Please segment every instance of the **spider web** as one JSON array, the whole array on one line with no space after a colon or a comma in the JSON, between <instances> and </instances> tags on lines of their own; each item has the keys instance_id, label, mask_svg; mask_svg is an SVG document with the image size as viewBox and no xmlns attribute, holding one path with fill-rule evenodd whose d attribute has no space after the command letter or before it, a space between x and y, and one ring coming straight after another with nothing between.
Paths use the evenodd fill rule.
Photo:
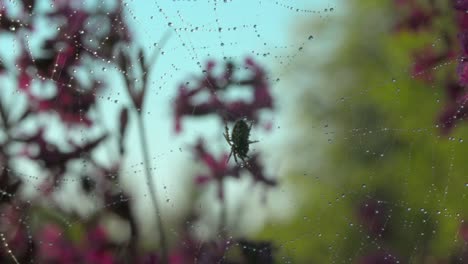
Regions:
<instances>
[{"instance_id":1,"label":"spider web","mask_svg":"<svg viewBox=\"0 0 468 264\"><path fill-rule=\"evenodd\" d=\"M177 221L187 209L191 198L185 188L192 182L194 171L204 171L193 159L192 145L201 134L216 152L221 153L229 150L223 136L224 126L218 119L209 117L198 120L184 119L184 134L174 137L172 105L179 84L191 76L202 75L207 60L241 62L248 56L255 58L267 69L277 105L275 112L262 115L261 122L253 126L252 139L261 141L252 147L252 151L264 153L267 170L281 179L281 184L264 198L262 188L252 187L250 182L229 182L227 190L228 218L233 235L254 237L259 234L272 240L280 250L281 263L299 259L318 259L332 263L344 261L351 248L345 241L354 239L358 245L353 260L365 255L371 247L384 248L379 237L365 236L365 226L357 220L352 208L360 200L367 208L374 200L385 209L384 226L394 225L409 233L418 233L420 237L410 240L415 242L411 260L417 263L421 248L427 247L428 236L443 237L450 232L436 228L462 221L464 211L452 202L454 195L465 201L464 189L451 189L460 181L463 165L461 154L464 146L462 131L447 140L438 134L435 122L414 125L403 122L412 115L402 110L399 122L386 122L385 117L392 108L386 108L374 114L375 106L365 98L380 98L375 91L382 88L391 105L410 104L406 101L409 91L399 89L400 83L410 82L426 71L414 74L384 64L376 67L391 68L381 80L372 82L373 86L347 90L340 89L339 80L320 70L337 51L340 36L348 27L338 22L346 13L347 4L339 1L247 1L156 1L143 4L136 1L125 1L123 8L135 39L147 55L160 52L151 77L144 115L151 154L151 168L158 180L157 193L162 202L161 209L165 222ZM137 143L140 139L134 122L129 128L128 149L122 171L123 179L118 185L132 194L130 199L140 222L145 239L156 242L154 220L147 211L153 211L144 176L144 160ZM114 121L122 104L130 104L123 87L123 82L116 77L118 69L99 57L103 65L94 65L87 74L112 77L107 79L109 88L100 95L96 115L103 126L95 131L82 131L72 136L79 140L90 139L102 132L116 130ZM86 174L89 164L78 161L70 166L72 171L63 179L64 185L53 198L63 211L77 210L82 215L71 220L59 214L55 215L69 230L103 208L116 206L127 198L104 205L89 196L81 195L78 187L79 179L73 174ZM216 190L211 186L194 202L203 217L194 224L201 238L216 236L212 227L218 220L219 205L213 200ZM21 161L17 166L32 193L42 176L39 168ZM12 81L5 79L7 88L0 94L11 101L10 109L17 101L25 103ZM428 146L434 155L423 169L415 166L428 157L420 154L422 135L429 138ZM448 166L443 179L438 179L439 172L438 148L446 148ZM109 162L117 150L108 144L96 153L96 158L104 163ZM424 181L424 187L415 191L414 173L431 172ZM64 128L52 123L49 136L59 141ZM445 95L434 89L427 92L435 105L443 101ZM379 167L353 168L353 163L374 162L386 168L383 174ZM452 59L428 71L441 72L456 63L458 59ZM317 255L317 248L325 248L322 257L306 255L304 248L309 245ZM20 43L10 39L9 43L3 42L1 48L17 50ZM444 249L458 246L460 242L455 235L452 243L438 249L441 256ZM82 200L78 203L58 203L71 196ZM399 191L385 190L384 183L399 185ZM387 167L392 164L403 165L395 169L396 178ZM163 46L161 40L167 31L172 34ZM232 98L244 97L241 92L227 95ZM170 226L171 232L178 236L177 226ZM32 42L28 51L33 59L34 47ZM394 181L382 181L381 177L395 177ZM30 217L26 212L20 219L28 222ZM266 124L271 124L271 133L262 128ZM49 125L50 120L44 119L37 122ZM412 192L424 192L416 197L411 197ZM122 224L115 220L116 229L122 228ZM340 211L344 213L334 219L333 214ZM337 112L350 113L341 117ZM278 229L277 237L271 235ZM283 226L290 226L288 233ZM11 249L11 258L16 253ZM332 229L330 222L337 225Z\"/></svg>"}]
</instances>

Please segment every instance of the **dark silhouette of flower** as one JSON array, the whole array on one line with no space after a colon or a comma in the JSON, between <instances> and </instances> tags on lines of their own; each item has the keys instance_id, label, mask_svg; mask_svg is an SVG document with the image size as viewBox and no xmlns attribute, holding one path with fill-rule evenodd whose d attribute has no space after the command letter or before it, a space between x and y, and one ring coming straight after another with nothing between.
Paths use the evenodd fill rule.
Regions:
<instances>
[{"instance_id":1,"label":"dark silhouette of flower","mask_svg":"<svg viewBox=\"0 0 468 264\"><path fill-rule=\"evenodd\" d=\"M389 253L385 251L377 251L366 256L359 258L361 259L357 262L360 264L400 264L405 263L400 260L393 254Z\"/></svg>"},{"instance_id":2,"label":"dark silhouette of flower","mask_svg":"<svg viewBox=\"0 0 468 264\"><path fill-rule=\"evenodd\" d=\"M273 253L274 249L272 243L268 241L251 241L243 239L238 242L243 255L245 259L245 263L271 264L275 263Z\"/></svg>"},{"instance_id":3,"label":"dark silhouette of flower","mask_svg":"<svg viewBox=\"0 0 468 264\"><path fill-rule=\"evenodd\" d=\"M455 9L459 10L460 11L464 11L462 12L468 11L468 1L466 0L453 0Z\"/></svg>"},{"instance_id":4,"label":"dark silhouette of flower","mask_svg":"<svg viewBox=\"0 0 468 264\"><path fill-rule=\"evenodd\" d=\"M459 233L461 238L466 242L468 242L468 223L464 222L460 225L459 229Z\"/></svg>"},{"instance_id":5,"label":"dark silhouette of flower","mask_svg":"<svg viewBox=\"0 0 468 264\"><path fill-rule=\"evenodd\" d=\"M73 82L70 84L57 84L57 92L54 97L46 99L42 99L31 97L30 98L34 107L34 104L38 112L56 112L65 124L82 124L90 127L93 123L88 114L89 110L92 108L96 101L96 95L101 86L96 80L90 89L83 90L79 88L73 88L78 83Z\"/></svg>"},{"instance_id":6,"label":"dark silhouette of flower","mask_svg":"<svg viewBox=\"0 0 468 264\"><path fill-rule=\"evenodd\" d=\"M31 54L24 41L20 40L23 50L18 59L17 64L19 69L18 80L19 89L26 93L35 111L44 112L57 112L66 124L83 124L88 126L92 125L92 120L88 117L88 112L95 103L96 94L104 87L100 80L94 80L90 88L84 87L73 74L75 67L83 66L82 61L90 58L96 61L107 61L112 59L112 53L118 44L132 40L122 17L121 1L117 1L117 7L111 11L97 9L93 11L78 9L69 1L56 1L54 10L48 14L49 20L59 23L59 29L55 35L44 41L38 54ZM51 79L56 86L56 95L49 98L42 98L38 95L34 95L30 89L34 79L49 83ZM103 24L107 24L111 30L102 33L98 30L91 30L91 21L98 19ZM35 1L26 1L25 5L33 7ZM98 28L107 28L102 26Z\"/></svg>"},{"instance_id":7,"label":"dark silhouette of flower","mask_svg":"<svg viewBox=\"0 0 468 264\"><path fill-rule=\"evenodd\" d=\"M429 8L424 8L415 1L411 0L395 0L394 2L398 9L403 10L409 10L405 16L396 24L395 29L396 31L400 31L405 30L416 32L422 30L430 29L432 25L434 19L438 14L437 9L432 5L429 6Z\"/></svg>"},{"instance_id":8,"label":"dark silhouette of flower","mask_svg":"<svg viewBox=\"0 0 468 264\"><path fill-rule=\"evenodd\" d=\"M33 258L33 244L28 238L29 234L27 228L23 210L27 209L27 205L16 200L9 203L4 203L0 204L0 213L2 217L0 219L0 231L2 235L2 243L8 243L8 248L4 247L0 249L0 262L5 263L10 263L11 257L6 250L14 250L16 258L20 261L31 261Z\"/></svg>"},{"instance_id":9,"label":"dark silhouette of flower","mask_svg":"<svg viewBox=\"0 0 468 264\"><path fill-rule=\"evenodd\" d=\"M177 97L176 97L174 105L175 105L175 128L176 132L180 132L182 127L181 126L181 120L183 116L199 116L206 115L212 113L216 113L217 110L222 108L222 103L215 95L211 95L208 102L200 103L197 104L192 102L192 98L203 90L200 88L196 88L191 90L190 91L186 85L181 85L179 88Z\"/></svg>"},{"instance_id":10,"label":"dark silhouette of flower","mask_svg":"<svg viewBox=\"0 0 468 264\"><path fill-rule=\"evenodd\" d=\"M468 116L468 112L466 106L468 102L468 94L465 88L454 82L450 82L450 83L446 85L446 91L448 95L448 101L445 106L441 114L439 115L438 122L441 128L442 133L446 135L451 132L451 131L458 121L465 120Z\"/></svg>"},{"instance_id":11,"label":"dark silhouette of flower","mask_svg":"<svg viewBox=\"0 0 468 264\"><path fill-rule=\"evenodd\" d=\"M462 58L459 63L457 67L457 72L459 79L459 83L462 85L468 85L468 62L466 58Z\"/></svg>"},{"instance_id":12,"label":"dark silhouette of flower","mask_svg":"<svg viewBox=\"0 0 468 264\"><path fill-rule=\"evenodd\" d=\"M70 141L70 150L65 151L61 149L53 143L47 141L44 137L44 129L40 128L36 133L30 136L22 137L17 137L17 141L26 143L23 153L27 157L40 163L42 167L52 173L52 180L53 184L57 184L65 171L67 163L72 160L80 158L84 155L88 155L92 151L108 136L104 135L94 140L92 140L82 145L77 145Z\"/></svg>"},{"instance_id":13,"label":"dark silhouette of flower","mask_svg":"<svg viewBox=\"0 0 468 264\"><path fill-rule=\"evenodd\" d=\"M41 263L79 263L102 264L114 264L119 263L115 257L112 248L112 244L108 239L107 233L99 225L88 230L80 244L73 244L66 236L66 235L59 226L52 224L48 224L43 227L38 235L42 243L39 244L38 251L38 258Z\"/></svg>"},{"instance_id":14,"label":"dark silhouette of flower","mask_svg":"<svg viewBox=\"0 0 468 264\"><path fill-rule=\"evenodd\" d=\"M468 53L468 14L464 11L468 5L466 1L457 1L456 9L459 11L457 15L458 15L457 20L459 29L458 38L461 48L461 57L459 61L457 69L457 73L459 78L459 83L464 86L468 85L468 65L467 61Z\"/></svg>"},{"instance_id":15,"label":"dark silhouette of flower","mask_svg":"<svg viewBox=\"0 0 468 264\"><path fill-rule=\"evenodd\" d=\"M195 153L196 157L200 160L206 165L209 170L209 173L196 176L196 183L203 184L209 181L214 180L220 186L225 177L239 177L240 167L236 165L232 166L229 165L228 160L229 154L225 153L218 159L206 151L203 141L200 139L195 147ZM220 199L224 199L224 189L219 186L218 191L218 195Z\"/></svg>"},{"instance_id":16,"label":"dark silhouette of flower","mask_svg":"<svg viewBox=\"0 0 468 264\"><path fill-rule=\"evenodd\" d=\"M249 171L255 183L262 183L268 186L276 186L277 183L276 180L270 178L266 176L265 177L263 165L260 162L258 153L256 153L252 155L247 164L244 168L245 169Z\"/></svg>"},{"instance_id":17,"label":"dark silhouette of flower","mask_svg":"<svg viewBox=\"0 0 468 264\"><path fill-rule=\"evenodd\" d=\"M8 167L1 164L0 162L0 190L2 190L0 193L0 204L3 203L7 203L12 201L16 194L22 184L22 182L20 178L16 176L12 176L13 173L10 172ZM0 149L0 156L1 154L1 147Z\"/></svg>"},{"instance_id":18,"label":"dark silhouette of flower","mask_svg":"<svg viewBox=\"0 0 468 264\"><path fill-rule=\"evenodd\" d=\"M128 108L125 107L121 109L119 117L119 132L118 136L119 148L120 155L121 155L125 152L124 145L124 139L126 134L129 117L129 113Z\"/></svg>"},{"instance_id":19,"label":"dark silhouette of flower","mask_svg":"<svg viewBox=\"0 0 468 264\"><path fill-rule=\"evenodd\" d=\"M415 61L412 67L412 75L417 78L425 81L430 82L434 81L434 68L444 62L454 57L454 53L450 51L440 53L436 53L433 49L429 47L421 50L419 50L413 54Z\"/></svg>"},{"instance_id":20,"label":"dark silhouette of flower","mask_svg":"<svg viewBox=\"0 0 468 264\"><path fill-rule=\"evenodd\" d=\"M76 263L79 257L73 244L65 238L63 233L60 227L56 225L52 224L46 224L41 230L38 235L42 243L39 244L38 249L38 254L37 256L39 261L45 263Z\"/></svg>"},{"instance_id":21,"label":"dark silhouette of flower","mask_svg":"<svg viewBox=\"0 0 468 264\"><path fill-rule=\"evenodd\" d=\"M199 116L213 114L220 116L225 122L234 121L242 117L246 117L253 121L257 121L260 109L273 109L273 100L270 93L270 89L265 71L252 58L247 58L244 63L244 67L249 73L247 77L241 78L236 76L237 70L236 66L231 62L227 62L224 66L224 70L218 75L214 75L214 69L216 65L215 61L208 61L205 68L203 77L195 78L195 84L191 87L186 83L179 86L178 93L174 102L175 116L175 128L176 132L181 132L181 120L183 116ZM232 100L222 99L219 95L229 89L251 89L252 100ZM193 98L202 94L208 94L207 99L201 102Z\"/></svg>"},{"instance_id":22,"label":"dark silhouette of flower","mask_svg":"<svg viewBox=\"0 0 468 264\"><path fill-rule=\"evenodd\" d=\"M31 30L32 28L30 23L32 16L32 12L34 8L35 4L35 0L27 0L23 2L22 0L23 4L18 15L13 18L10 15L7 8L4 8L4 4L3 1L0 1L0 4L2 7L0 11L0 33L4 33L8 32L14 34L21 29L26 28L24 29Z\"/></svg>"},{"instance_id":23,"label":"dark silhouette of flower","mask_svg":"<svg viewBox=\"0 0 468 264\"><path fill-rule=\"evenodd\" d=\"M387 221L388 213L387 209L384 204L377 200L371 199L367 199L360 204L358 211L358 215L359 219L364 227L373 235L378 236L383 236L387 230Z\"/></svg>"},{"instance_id":24,"label":"dark silhouette of flower","mask_svg":"<svg viewBox=\"0 0 468 264\"><path fill-rule=\"evenodd\" d=\"M213 180L219 185L221 185L223 181L227 177L240 178L240 171L248 171L252 178L254 183L261 183L270 186L276 186L276 180L268 178L264 174L264 169L259 160L259 154L255 153L247 162L245 166L242 167L237 164L233 166L230 166L228 160L229 156L228 153L223 153L218 160L211 154L206 151L203 141L200 139L195 147L195 152L196 158L202 161L209 169L209 174L201 174L196 176L195 181L198 184L204 184ZM218 185L218 198L223 199L224 195L222 187Z\"/></svg>"},{"instance_id":25,"label":"dark silhouette of flower","mask_svg":"<svg viewBox=\"0 0 468 264\"><path fill-rule=\"evenodd\" d=\"M2 60L0 58L0 74L4 73L6 70L6 68Z\"/></svg>"}]
</instances>

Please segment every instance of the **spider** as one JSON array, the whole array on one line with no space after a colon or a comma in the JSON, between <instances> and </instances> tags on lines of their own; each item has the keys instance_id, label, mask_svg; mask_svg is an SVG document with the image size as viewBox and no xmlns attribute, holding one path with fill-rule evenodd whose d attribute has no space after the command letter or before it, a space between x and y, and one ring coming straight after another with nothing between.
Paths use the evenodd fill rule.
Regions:
<instances>
[{"instance_id":1,"label":"spider","mask_svg":"<svg viewBox=\"0 0 468 264\"><path fill-rule=\"evenodd\" d=\"M244 119L240 119L235 122L230 136L229 131L227 124L225 126L225 131L224 136L227 142L231 147L231 151L228 158L228 162L232 154L234 156L235 162L239 164L238 158L242 160L242 162L246 163L245 159L250 158L247 154L249 150L249 144L260 142L258 141L253 141L249 140L250 131L253 123L252 121L249 126Z\"/></svg>"}]
</instances>

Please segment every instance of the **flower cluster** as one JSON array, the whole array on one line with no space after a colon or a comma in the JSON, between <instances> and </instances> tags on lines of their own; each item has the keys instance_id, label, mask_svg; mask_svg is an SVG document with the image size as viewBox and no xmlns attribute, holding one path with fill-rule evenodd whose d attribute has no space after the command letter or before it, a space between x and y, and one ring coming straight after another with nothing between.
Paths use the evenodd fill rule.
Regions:
<instances>
[{"instance_id":1,"label":"flower cluster","mask_svg":"<svg viewBox=\"0 0 468 264\"><path fill-rule=\"evenodd\" d=\"M276 181L264 175L264 171L262 165L259 160L259 154L255 153L247 162L248 166L230 165L228 161L229 155L226 153L222 154L218 161L211 153L207 152L206 148L202 140L199 140L194 149L196 157L202 161L209 169L209 174L201 174L196 176L196 183L200 185L204 184L210 181L215 181L218 186L218 194L220 199L224 198L223 188L219 186L222 185L225 178L230 177L239 178L242 171L247 171L252 178L254 182L262 183L268 186L276 186Z\"/></svg>"},{"instance_id":2,"label":"flower cluster","mask_svg":"<svg viewBox=\"0 0 468 264\"><path fill-rule=\"evenodd\" d=\"M214 74L216 64L212 61L208 62L203 76L195 79L195 85L189 89L189 82L180 85L177 97L174 104L175 120L175 127L178 134L181 130L181 117L186 116L194 116L213 115L218 117L226 123L235 122L241 118L246 118L256 122L259 118L259 111L263 109L273 109L273 101L265 72L253 59L249 58L244 61L244 66L248 71L248 77L240 77L236 75L237 68L233 62L227 62L219 75ZM212 182L216 183L218 201L225 207L225 193L224 182L229 178L237 179L246 174L250 176L253 183L257 183L272 187L277 185L276 180L266 175L259 153L249 154L244 164L235 163L231 165L229 152L222 153L218 156L210 153L203 139L198 139L194 149L195 157L207 167L208 172L196 175L195 182L199 185L204 185ZM219 261L230 247L231 249L235 243L240 246L244 255L242 263L273 263L273 248L269 242L254 242L242 239L231 241L225 240L226 234L224 207L221 210L219 231L222 241L213 241L203 246L210 252L206 256L206 263L213 263ZM229 101L223 93L238 89L249 89L253 98L249 101L245 100ZM203 93L207 94L204 100L196 100L198 96ZM227 147L231 146L226 142Z\"/></svg>"},{"instance_id":3,"label":"flower cluster","mask_svg":"<svg viewBox=\"0 0 468 264\"><path fill-rule=\"evenodd\" d=\"M458 33L455 37L449 30L434 26L434 21L442 16L444 12L441 12L434 1L429 1L428 4L423 6L420 2L412 0L395 0L396 7L400 10L406 10L407 14L395 27L396 31L408 31L412 32L421 31L437 31L438 35L442 36L442 46L436 50L433 46L429 46L414 53L415 62L412 70L413 76L429 83L436 81L443 83L447 97L447 101L437 121L443 134L447 134L451 132L456 123L467 118L467 114L465 106L468 94L466 90L468 83L468 17L468 1L464 0L453 0L452 3L453 10L456 16L456 21L458 28ZM450 75L441 80L436 80L433 71L437 66L454 59L458 59L458 63L456 74L456 78Z\"/></svg>"},{"instance_id":4,"label":"flower cluster","mask_svg":"<svg viewBox=\"0 0 468 264\"><path fill-rule=\"evenodd\" d=\"M43 41L37 54L33 54L32 47L28 47L26 40L20 39L23 50L17 61L19 72L17 79L19 89L26 93L31 102L30 107L35 111L57 113L64 123L72 125L77 124L91 125L92 121L88 115L89 111L96 101L96 95L103 86L102 81L97 79L92 73L89 77L91 83L86 85L78 80L74 73L78 67L85 69L89 68L85 62L90 59L96 61L108 62L112 57L112 52L119 43L126 43L131 40L130 35L124 22L121 12L120 1L118 1L118 6L111 12L104 10L98 10L91 12L76 8L67 1L57 1L55 5L56 9L52 12L44 15L48 17L49 23L57 24L57 32L51 37ZM37 84L44 90L48 84L55 86L55 94L46 98L39 93L34 93L32 88L35 83L34 80L39 80ZM41 14L33 13L28 16L23 14L27 18ZM30 29L28 33L35 33L36 29ZM98 30L94 29L99 22Z\"/></svg>"},{"instance_id":5,"label":"flower cluster","mask_svg":"<svg viewBox=\"0 0 468 264\"><path fill-rule=\"evenodd\" d=\"M225 121L234 121L243 117L257 122L260 109L273 109L273 101L265 72L253 59L247 58L244 63L244 67L249 71L248 77L239 77L235 75L238 70L232 62L227 62L224 66L224 71L217 76L214 72L216 64L214 61L209 61L206 65L203 76L195 79L195 85L189 87L189 82L180 85L177 96L175 100L175 128L178 133L182 130L181 119L185 116L200 116L212 114L218 115ZM223 100L221 95L228 90L236 86L242 87L251 90L252 98L250 101L242 100L231 101ZM204 92L208 94L207 98L203 101L199 102L194 99Z\"/></svg>"},{"instance_id":6,"label":"flower cluster","mask_svg":"<svg viewBox=\"0 0 468 264\"><path fill-rule=\"evenodd\" d=\"M403 30L418 31L427 29L431 27L433 22L433 18L438 14L438 10L432 7L428 8L425 8L420 5L414 0L395 0L395 4L399 9L403 9L406 14L403 19L396 24L395 29L398 31Z\"/></svg>"},{"instance_id":7,"label":"flower cluster","mask_svg":"<svg viewBox=\"0 0 468 264\"><path fill-rule=\"evenodd\" d=\"M386 206L384 202L380 200L371 198L368 198L362 201L357 209L357 216L361 225L368 235L376 238L377 250L371 251L364 256L359 258L358 263L363 264L375 264L373 263L392 264L401 263L399 257L390 250L383 246L388 238L387 234L390 234L389 230L390 226L389 220L391 219L392 210Z\"/></svg>"},{"instance_id":8,"label":"flower cluster","mask_svg":"<svg viewBox=\"0 0 468 264\"><path fill-rule=\"evenodd\" d=\"M104 210L129 222L131 234L129 243L137 245L137 226L131 208L129 195L118 186L121 157L125 153L123 145L128 117L123 109L120 120L119 138L120 156L110 157L114 164L105 166L96 161L93 154L112 134L107 132L78 140L71 135L79 129L83 132L100 126L89 113L97 102L97 94L107 86L92 74L92 65L103 62L111 64L116 46L130 43L131 38L123 19L121 0L111 0L115 9L109 10L100 8L89 10L70 0L53 1L51 12L38 11L34 0L19 1L19 12L13 12L0 0L0 34L11 34L21 49L14 68L7 64L0 57L0 74L6 78L12 77L17 79L17 89L27 98L27 106L20 112L22 107L7 105L6 98L0 98L0 204L2 244L0 248L0 263L22 263L39 261L45 263L122 263L117 254L122 252L123 244L116 245L101 227L93 221L78 218L78 222L84 222L85 236L78 242L65 233L72 226L62 227L53 221L36 216L37 210L56 210L65 216L52 194L59 192L65 174L78 176L84 193L91 194L108 206ZM36 199L25 201L20 192L26 184L25 178L18 174L16 161L26 159L40 166L41 177L32 176L39 183L31 183L37 190ZM29 37L40 33L40 29L33 26L32 21L45 18L49 24L56 25L56 33L40 42L38 48L30 46ZM58 143L48 137L51 128L37 121L43 116L57 115L66 130L62 138L65 142ZM70 169L70 163L79 161L86 164L86 176ZM131 246L124 254L127 260L136 259L137 251ZM74 74L79 71L90 73L86 81ZM23 130L31 120L39 126ZM43 200L52 208L42 209ZM97 130L107 131L102 127Z\"/></svg>"},{"instance_id":9,"label":"flower cluster","mask_svg":"<svg viewBox=\"0 0 468 264\"><path fill-rule=\"evenodd\" d=\"M56 225L51 224L44 226L38 235L41 239L43 243L39 244L37 260L44 263L103 263L110 264L117 263L117 260L110 250L112 245L108 242L106 231L98 226L90 229L81 243L81 245L77 245L67 240L61 228Z\"/></svg>"}]
</instances>

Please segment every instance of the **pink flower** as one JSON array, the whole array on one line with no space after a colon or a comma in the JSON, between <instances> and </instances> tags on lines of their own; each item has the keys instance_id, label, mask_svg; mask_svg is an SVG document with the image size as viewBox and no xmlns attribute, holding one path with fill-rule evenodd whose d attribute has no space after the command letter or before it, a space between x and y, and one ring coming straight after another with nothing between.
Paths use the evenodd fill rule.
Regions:
<instances>
[{"instance_id":1,"label":"pink flower","mask_svg":"<svg viewBox=\"0 0 468 264\"><path fill-rule=\"evenodd\" d=\"M195 79L194 87L190 88L187 83L179 86L179 91L174 103L175 121L175 128L176 132L181 132L181 120L183 116L199 116L211 114L217 115L224 121L235 121L242 117L246 117L256 122L260 109L273 109L273 101L265 72L253 59L247 58L244 63L244 67L249 73L246 77L240 78L236 75L236 68L234 64L229 62L224 65L224 69L219 75L215 75L214 70L216 63L213 61L208 61L204 71L205 75ZM222 99L220 95L228 90L233 90L236 89L250 89L252 100L232 100ZM195 97L202 95L207 95L205 100L196 102Z\"/></svg>"},{"instance_id":2,"label":"pink flower","mask_svg":"<svg viewBox=\"0 0 468 264\"><path fill-rule=\"evenodd\" d=\"M361 259L357 262L360 264L401 264L405 262L402 262L394 255L385 251L378 251L370 254L366 256L359 258Z\"/></svg>"},{"instance_id":3,"label":"pink flower","mask_svg":"<svg viewBox=\"0 0 468 264\"><path fill-rule=\"evenodd\" d=\"M0 221L0 232L2 233L2 237L6 240L4 242L8 243L10 249L14 251L17 258L22 259L29 259L33 256L30 256L30 252L32 245L28 239L28 230L24 221L24 214L23 210L26 208L27 204L22 204L17 201L13 201L9 203L2 203L0 206L0 212L1 216ZM6 252L5 246L0 249L0 261L6 263L10 260L10 256Z\"/></svg>"},{"instance_id":4,"label":"pink flower","mask_svg":"<svg viewBox=\"0 0 468 264\"><path fill-rule=\"evenodd\" d=\"M418 7L415 7L411 9L410 14L396 25L396 30L398 31L402 30L417 31L429 28L431 25L435 14L434 12L426 11Z\"/></svg>"},{"instance_id":5,"label":"pink flower","mask_svg":"<svg viewBox=\"0 0 468 264\"><path fill-rule=\"evenodd\" d=\"M361 222L366 229L373 235L378 236L382 236L386 232L387 228L386 226L387 224L388 211L384 204L377 200L371 199L367 199L360 204L358 211L358 216Z\"/></svg>"},{"instance_id":6,"label":"pink flower","mask_svg":"<svg viewBox=\"0 0 468 264\"><path fill-rule=\"evenodd\" d=\"M60 227L54 224L46 224L41 230L38 235L40 242L37 254L41 263L79 263L102 264L113 264L117 263L114 253L111 249L106 232L100 226L92 227L86 234L85 238L81 242L81 244L73 244L65 235Z\"/></svg>"},{"instance_id":7,"label":"pink flower","mask_svg":"<svg viewBox=\"0 0 468 264\"><path fill-rule=\"evenodd\" d=\"M431 3L428 8L423 8L417 1L411 0L394 0L395 5L398 9L403 11L409 10L406 15L395 27L395 31L407 30L415 32L426 29L430 28L434 19L439 13L436 7Z\"/></svg>"},{"instance_id":8,"label":"pink flower","mask_svg":"<svg viewBox=\"0 0 468 264\"><path fill-rule=\"evenodd\" d=\"M79 256L77 250L73 245L73 244L66 240L62 231L57 225L52 224L48 224L39 232L38 236L41 242L38 247L37 257L40 263L77 263Z\"/></svg>"},{"instance_id":9,"label":"pink flower","mask_svg":"<svg viewBox=\"0 0 468 264\"><path fill-rule=\"evenodd\" d=\"M457 72L459 79L459 83L464 86L468 85L468 60L464 58L462 58L459 63L457 67Z\"/></svg>"},{"instance_id":10,"label":"pink flower","mask_svg":"<svg viewBox=\"0 0 468 264\"><path fill-rule=\"evenodd\" d=\"M452 0L454 3L455 10L456 9L460 11L464 11L462 12L468 11L468 1L466 0Z\"/></svg>"},{"instance_id":11,"label":"pink flower","mask_svg":"<svg viewBox=\"0 0 468 264\"><path fill-rule=\"evenodd\" d=\"M468 224L464 222L460 225L459 230L459 234L462 239L466 242L468 242Z\"/></svg>"},{"instance_id":12,"label":"pink flower","mask_svg":"<svg viewBox=\"0 0 468 264\"><path fill-rule=\"evenodd\" d=\"M30 136L17 138L18 141L25 143L24 151L24 155L32 160L36 160L47 170L52 173L52 178L48 178L45 183L45 191L49 192L49 184L55 184L62 176L65 171L68 162L74 159L80 158L82 154L88 153L94 150L107 136L107 135L102 136L94 140L88 142L82 145L78 145L71 143L70 150L66 151L62 150L57 146L47 141L44 137L44 129L40 128L36 133Z\"/></svg>"},{"instance_id":13,"label":"pink flower","mask_svg":"<svg viewBox=\"0 0 468 264\"><path fill-rule=\"evenodd\" d=\"M203 141L200 139L195 147L195 152L197 159L201 160L205 164L209 170L209 174L198 175L196 178L196 182L200 184L204 184L211 180L215 180L218 185L222 184L222 181L227 177L239 177L239 173L240 169L239 166L229 166L228 160L229 154L225 153L218 159L206 151ZM220 199L224 198L223 188L219 185L218 191L218 195Z\"/></svg>"},{"instance_id":14,"label":"pink flower","mask_svg":"<svg viewBox=\"0 0 468 264\"><path fill-rule=\"evenodd\" d=\"M440 54L436 54L432 48L427 48L417 51L414 55L415 61L412 67L412 75L417 78L425 81L430 82L434 80L433 72L435 67L442 63L442 62L451 58L454 56L453 52L449 51Z\"/></svg>"},{"instance_id":15,"label":"pink flower","mask_svg":"<svg viewBox=\"0 0 468 264\"><path fill-rule=\"evenodd\" d=\"M96 94L100 87L99 83L95 81L92 88L82 92L76 81L69 84L61 83L57 84L57 94L51 98L47 99L31 98L31 100L38 112L56 112L65 124L82 124L87 126L91 126L93 122L87 114L96 102Z\"/></svg>"},{"instance_id":16,"label":"pink flower","mask_svg":"<svg viewBox=\"0 0 468 264\"><path fill-rule=\"evenodd\" d=\"M201 90L200 88L196 89L189 90L186 85L181 85L178 91L178 95L175 100L174 104L175 112L175 128L176 132L180 132L182 127L181 126L181 121L182 117L188 115L195 116L199 116L208 114L214 112L222 106L222 103L214 96L212 96L210 101L202 103L196 104L192 102L192 97L198 94Z\"/></svg>"},{"instance_id":17,"label":"pink flower","mask_svg":"<svg viewBox=\"0 0 468 264\"><path fill-rule=\"evenodd\" d=\"M444 109L438 118L438 122L441 126L442 133L447 135L451 131L456 124L456 122L466 119L468 116L468 94L465 88L459 84L454 82L450 82L447 86L446 90L448 94L448 101Z\"/></svg>"},{"instance_id":18,"label":"pink flower","mask_svg":"<svg viewBox=\"0 0 468 264\"><path fill-rule=\"evenodd\" d=\"M248 161L247 165L243 168L249 171L253 179L254 183L262 183L268 186L276 186L277 182L273 179L268 177L265 175L263 166L260 162L259 154L255 152L252 156Z\"/></svg>"}]
</instances>

